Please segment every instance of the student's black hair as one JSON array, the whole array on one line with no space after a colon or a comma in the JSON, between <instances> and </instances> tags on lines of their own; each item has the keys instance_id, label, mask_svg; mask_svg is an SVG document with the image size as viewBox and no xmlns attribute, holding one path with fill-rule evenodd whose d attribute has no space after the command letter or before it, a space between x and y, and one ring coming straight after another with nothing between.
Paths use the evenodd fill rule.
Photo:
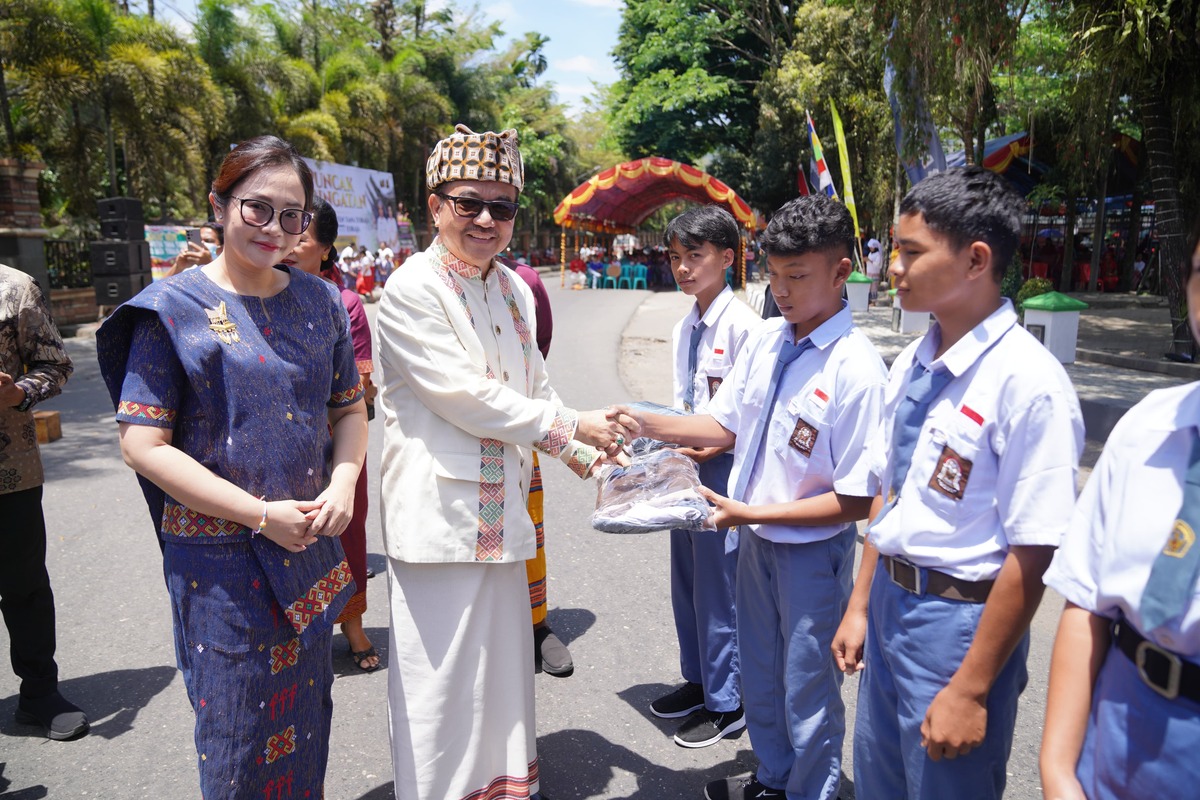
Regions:
<instances>
[{"instance_id":1,"label":"student's black hair","mask_svg":"<svg viewBox=\"0 0 1200 800\"><path fill-rule=\"evenodd\" d=\"M976 241L986 242L992 250L992 274L998 283L1002 280L1019 246L1021 234L1021 219L1025 209L1025 202L1008 181L996 173L979 166L955 167L927 177L912 188L900 203L900 215L921 214L930 229L948 238L956 249L960 249Z\"/></svg>"},{"instance_id":2,"label":"student's black hair","mask_svg":"<svg viewBox=\"0 0 1200 800\"><path fill-rule=\"evenodd\" d=\"M812 252L834 251L841 257L852 258L854 250L854 229L852 217L845 205L822 194L797 197L783 205L772 217L759 242L768 256L784 257L801 255Z\"/></svg>"},{"instance_id":3,"label":"student's black hair","mask_svg":"<svg viewBox=\"0 0 1200 800\"><path fill-rule=\"evenodd\" d=\"M715 205L706 205L691 208L672 219L665 230L664 240L668 243L676 239L682 247L689 250L701 247L707 242L711 242L719 250L730 249L736 254L739 248L740 236L738 226L734 218L725 208Z\"/></svg>"}]
</instances>

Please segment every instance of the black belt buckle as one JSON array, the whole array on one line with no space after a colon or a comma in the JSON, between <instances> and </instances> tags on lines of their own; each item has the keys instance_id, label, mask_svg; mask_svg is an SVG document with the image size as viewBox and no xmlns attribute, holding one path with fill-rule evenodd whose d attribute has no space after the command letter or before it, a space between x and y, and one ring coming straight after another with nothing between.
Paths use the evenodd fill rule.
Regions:
<instances>
[{"instance_id":1,"label":"black belt buckle","mask_svg":"<svg viewBox=\"0 0 1200 800\"><path fill-rule=\"evenodd\" d=\"M1147 639L1143 639L1137 646L1134 660L1139 676L1148 687L1165 698L1173 700L1179 697L1182 672L1182 661L1179 656L1159 646ZM1163 663L1167 666L1167 671L1165 684L1159 683L1150 674L1150 668Z\"/></svg>"},{"instance_id":2,"label":"black belt buckle","mask_svg":"<svg viewBox=\"0 0 1200 800\"><path fill-rule=\"evenodd\" d=\"M888 573L892 582L904 590L917 595L924 595L925 589L922 570L915 565L895 557L890 557L887 561ZM906 582L905 578L910 579Z\"/></svg>"}]
</instances>

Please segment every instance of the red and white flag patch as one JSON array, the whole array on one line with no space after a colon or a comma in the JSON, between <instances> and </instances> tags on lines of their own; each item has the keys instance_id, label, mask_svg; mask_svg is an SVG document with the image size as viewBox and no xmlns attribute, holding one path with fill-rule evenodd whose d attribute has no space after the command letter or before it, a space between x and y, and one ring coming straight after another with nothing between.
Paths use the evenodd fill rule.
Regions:
<instances>
[{"instance_id":1,"label":"red and white flag patch","mask_svg":"<svg viewBox=\"0 0 1200 800\"><path fill-rule=\"evenodd\" d=\"M973 409L964 404L960 409L962 413L977 424L981 426L984 424L984 420L983 416Z\"/></svg>"}]
</instances>

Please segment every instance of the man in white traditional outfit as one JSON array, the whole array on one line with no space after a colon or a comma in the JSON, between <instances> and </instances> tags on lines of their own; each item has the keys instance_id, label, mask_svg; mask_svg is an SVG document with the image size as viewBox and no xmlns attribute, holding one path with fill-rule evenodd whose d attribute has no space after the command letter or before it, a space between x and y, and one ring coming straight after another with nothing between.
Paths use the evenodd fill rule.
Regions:
<instances>
[{"instance_id":1,"label":"man in white traditional outfit","mask_svg":"<svg viewBox=\"0 0 1200 800\"><path fill-rule=\"evenodd\" d=\"M494 257L510 244L524 173L515 131L475 133L460 124L452 135L437 144L427 162L428 207L439 233L427 251L412 256L387 284L377 317L385 439L381 476L383 535L389 562L391 609L389 712L396 796L405 800L455 800L484 797L547 799L539 791L529 597L524 561L535 556L535 530L526 508L534 449L564 461L579 477L587 477L607 455L616 457L630 434L602 411L580 412L564 407L549 384L536 339L533 298L526 284Z\"/></svg>"}]
</instances>

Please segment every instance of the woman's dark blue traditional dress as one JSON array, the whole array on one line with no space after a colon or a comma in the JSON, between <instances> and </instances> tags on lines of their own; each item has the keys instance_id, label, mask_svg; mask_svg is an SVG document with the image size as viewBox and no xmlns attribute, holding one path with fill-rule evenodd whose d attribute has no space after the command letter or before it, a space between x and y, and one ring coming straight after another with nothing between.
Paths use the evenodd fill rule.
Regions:
<instances>
[{"instance_id":1,"label":"woman's dark blue traditional dress","mask_svg":"<svg viewBox=\"0 0 1200 800\"><path fill-rule=\"evenodd\" d=\"M222 289L197 268L152 285L118 309L97 332L98 359L120 421L172 429L172 443L215 474L266 500L314 500L329 484L332 449L326 409L348 406L363 397L345 309L336 289L319 278L291 269L289 286L271 298L244 297ZM322 536L302 553L291 553L237 523L192 511L140 478L164 550L164 571L173 608L176 656L197 718L195 733L202 793L207 798L320 798L325 774L332 707L330 650L333 622L355 588L339 540Z\"/></svg>"}]
</instances>

